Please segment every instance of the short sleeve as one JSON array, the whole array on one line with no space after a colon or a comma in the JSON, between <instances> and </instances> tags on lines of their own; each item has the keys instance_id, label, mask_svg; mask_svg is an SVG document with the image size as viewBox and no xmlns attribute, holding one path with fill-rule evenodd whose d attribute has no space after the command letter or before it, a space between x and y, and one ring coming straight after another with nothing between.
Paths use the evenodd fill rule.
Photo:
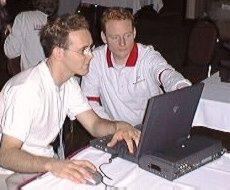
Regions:
<instances>
[{"instance_id":1,"label":"short sleeve","mask_svg":"<svg viewBox=\"0 0 230 190\"><path fill-rule=\"evenodd\" d=\"M156 52L152 46L148 46L149 50L147 53L146 57L148 58L145 60L149 62L149 66L151 75L158 84L159 85L161 85L161 81L159 79L160 74L165 70L171 69L169 70L174 70L167 62L157 50Z\"/></svg>"},{"instance_id":2,"label":"short sleeve","mask_svg":"<svg viewBox=\"0 0 230 190\"><path fill-rule=\"evenodd\" d=\"M150 74L154 80L159 84L157 85L162 85L165 91L172 91L177 89L177 86L183 83L186 86L190 85L191 83L187 80L178 72L170 65L167 62L161 55L159 52L155 51L153 47L148 45L149 51L147 51L148 57L147 55L145 56L149 58L145 60L147 60L149 64L146 65L148 65Z\"/></svg>"},{"instance_id":3,"label":"short sleeve","mask_svg":"<svg viewBox=\"0 0 230 190\"><path fill-rule=\"evenodd\" d=\"M76 119L76 115L77 115L83 112L90 110L91 108L86 97L83 94L79 85L76 77L72 77L68 82L68 102L68 111L67 113L68 117L72 120Z\"/></svg>"},{"instance_id":4,"label":"short sleeve","mask_svg":"<svg viewBox=\"0 0 230 190\"><path fill-rule=\"evenodd\" d=\"M16 138L24 142L27 137L29 133L30 129L34 116L35 110L37 109L37 105L39 105L37 98L35 97L35 93L33 93L32 87L26 88L24 88L19 85L19 86L12 87L3 93L3 98L4 106L1 121L2 131L3 133Z\"/></svg>"}]
</instances>

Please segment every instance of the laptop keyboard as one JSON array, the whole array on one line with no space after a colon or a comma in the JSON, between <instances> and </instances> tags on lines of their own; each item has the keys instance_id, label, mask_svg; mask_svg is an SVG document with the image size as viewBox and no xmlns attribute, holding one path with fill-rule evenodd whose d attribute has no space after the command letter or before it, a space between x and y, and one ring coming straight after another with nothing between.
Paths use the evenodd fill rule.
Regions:
<instances>
[{"instance_id":1,"label":"laptop keyboard","mask_svg":"<svg viewBox=\"0 0 230 190\"><path fill-rule=\"evenodd\" d=\"M125 141L124 140L117 142L117 144L113 147L112 148L118 152L118 153L123 155L126 154L130 154L128 148L128 147Z\"/></svg>"},{"instance_id":2,"label":"laptop keyboard","mask_svg":"<svg viewBox=\"0 0 230 190\"><path fill-rule=\"evenodd\" d=\"M135 145L134 147L134 153L130 153L128 149L128 147L125 141L124 140L117 142L113 147L109 147L108 148L107 143L111 141L112 137L112 135L111 135L109 136L108 136L97 139L90 141L90 145L98 149L102 150L111 154L117 154L119 157L124 158L131 161L136 162L137 160L137 153L136 155L137 149Z\"/></svg>"},{"instance_id":3,"label":"laptop keyboard","mask_svg":"<svg viewBox=\"0 0 230 190\"><path fill-rule=\"evenodd\" d=\"M114 154L115 154L119 155L117 156L135 163L138 163L138 153L137 148L135 144L136 143L133 143L134 149L134 153L130 153L128 149L128 147L125 141L124 140L117 142L115 146L113 147L108 147L107 145L111 140L113 136L114 135L109 135L107 136L95 139L90 141L90 144L91 146L103 151L107 152L113 155ZM142 132L142 125L138 125L134 127Z\"/></svg>"}]
</instances>

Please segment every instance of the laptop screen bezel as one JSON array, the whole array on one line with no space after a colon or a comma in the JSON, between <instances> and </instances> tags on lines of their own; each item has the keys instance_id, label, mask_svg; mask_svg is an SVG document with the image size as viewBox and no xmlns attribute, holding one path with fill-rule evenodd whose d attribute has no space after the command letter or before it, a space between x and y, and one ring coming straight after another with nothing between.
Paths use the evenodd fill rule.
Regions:
<instances>
[{"instance_id":1,"label":"laptop screen bezel","mask_svg":"<svg viewBox=\"0 0 230 190\"><path fill-rule=\"evenodd\" d=\"M174 91L170 92L150 98L148 104L143 122L142 131L140 139L139 146L137 147L137 151L136 156L139 157L144 154L152 154L154 150L155 143L163 143L157 145L156 151L159 151L168 145L171 145L175 140L187 137L190 131L195 113L200 99L204 85L204 83L200 83L198 84ZM186 127L180 127L179 133L173 134L173 137L169 135L168 137L163 136L164 140L161 142L154 142L154 137L156 137L154 133L155 129L149 130L151 127L155 127L156 130L168 130L160 128L159 120L160 114L163 110L174 109L178 105L182 106L181 104L185 104L183 106L187 106L187 118L183 118L183 122L187 123ZM150 147L153 146L152 152L146 151L146 146ZM152 121L150 123L150 118L154 113L154 118L151 118ZM171 100L176 98L175 102L172 103ZM149 142L146 142L146 139L150 139ZM165 101L169 101L169 104L165 103ZM154 122L159 123L154 126ZM179 114L184 114L183 112ZM160 105L163 104L163 107ZM184 120L188 120L187 122Z\"/></svg>"}]
</instances>

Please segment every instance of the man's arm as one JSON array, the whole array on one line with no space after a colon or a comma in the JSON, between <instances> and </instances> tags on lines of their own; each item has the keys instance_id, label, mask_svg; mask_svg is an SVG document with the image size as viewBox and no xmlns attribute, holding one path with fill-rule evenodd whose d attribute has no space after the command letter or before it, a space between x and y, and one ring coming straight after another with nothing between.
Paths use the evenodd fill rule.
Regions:
<instances>
[{"instance_id":1,"label":"man's arm","mask_svg":"<svg viewBox=\"0 0 230 190\"><path fill-rule=\"evenodd\" d=\"M166 69L161 72L159 76L159 79L166 92L171 91L172 91L183 88L183 87L190 86L191 84L191 82L183 77L181 74L172 68L173 69Z\"/></svg>"},{"instance_id":2,"label":"man's arm","mask_svg":"<svg viewBox=\"0 0 230 190\"><path fill-rule=\"evenodd\" d=\"M23 142L13 137L3 134L2 139L0 151L0 165L5 168L12 170L16 172L27 173L46 172L50 171L55 175L62 178L66 178L70 180L74 181L78 183L86 183L86 178L90 178L90 173L84 168L89 167L95 171L96 169L93 164L88 161L80 160L59 160L57 159L33 155L21 149Z\"/></svg>"},{"instance_id":3,"label":"man's arm","mask_svg":"<svg viewBox=\"0 0 230 190\"><path fill-rule=\"evenodd\" d=\"M137 147L139 142L140 136L140 131L136 129L131 125L125 122L117 121L111 121L104 119L100 118L93 110L88 110L76 116L79 121L93 136L98 137L114 134L114 135L111 141L108 145L109 146L114 146L117 142L118 141L125 140L128 146L129 151L132 153L133 151L133 141Z\"/></svg>"},{"instance_id":4,"label":"man's arm","mask_svg":"<svg viewBox=\"0 0 230 190\"><path fill-rule=\"evenodd\" d=\"M158 85L162 85L165 91L167 92L176 90L191 85L191 83L190 81L186 79L170 65L167 62L161 55L160 53L154 50L152 46L149 46L150 50L147 56L146 57L147 63L151 63L146 65L146 69L149 69L150 74L158 84Z\"/></svg>"}]
</instances>

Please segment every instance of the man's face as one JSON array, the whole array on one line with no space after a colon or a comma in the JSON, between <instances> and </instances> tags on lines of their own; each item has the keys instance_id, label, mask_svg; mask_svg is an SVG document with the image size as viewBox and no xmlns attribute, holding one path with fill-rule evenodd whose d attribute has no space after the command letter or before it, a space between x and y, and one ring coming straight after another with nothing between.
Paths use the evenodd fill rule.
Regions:
<instances>
[{"instance_id":1,"label":"man's face","mask_svg":"<svg viewBox=\"0 0 230 190\"><path fill-rule=\"evenodd\" d=\"M134 44L134 40L136 33L135 28L133 28L132 23L130 20L109 20L105 25L106 32L105 33L102 33L102 38L105 44L106 42L108 45L109 50L112 52L114 57L120 59L127 59L132 49Z\"/></svg>"},{"instance_id":2,"label":"man's face","mask_svg":"<svg viewBox=\"0 0 230 190\"><path fill-rule=\"evenodd\" d=\"M64 57L63 61L67 70L74 75L74 74L83 75L87 74L89 70L89 63L92 57L91 47L93 42L92 39L90 32L88 30L82 29L83 30L74 31L69 33L69 47L65 49L64 50Z\"/></svg>"}]
</instances>

